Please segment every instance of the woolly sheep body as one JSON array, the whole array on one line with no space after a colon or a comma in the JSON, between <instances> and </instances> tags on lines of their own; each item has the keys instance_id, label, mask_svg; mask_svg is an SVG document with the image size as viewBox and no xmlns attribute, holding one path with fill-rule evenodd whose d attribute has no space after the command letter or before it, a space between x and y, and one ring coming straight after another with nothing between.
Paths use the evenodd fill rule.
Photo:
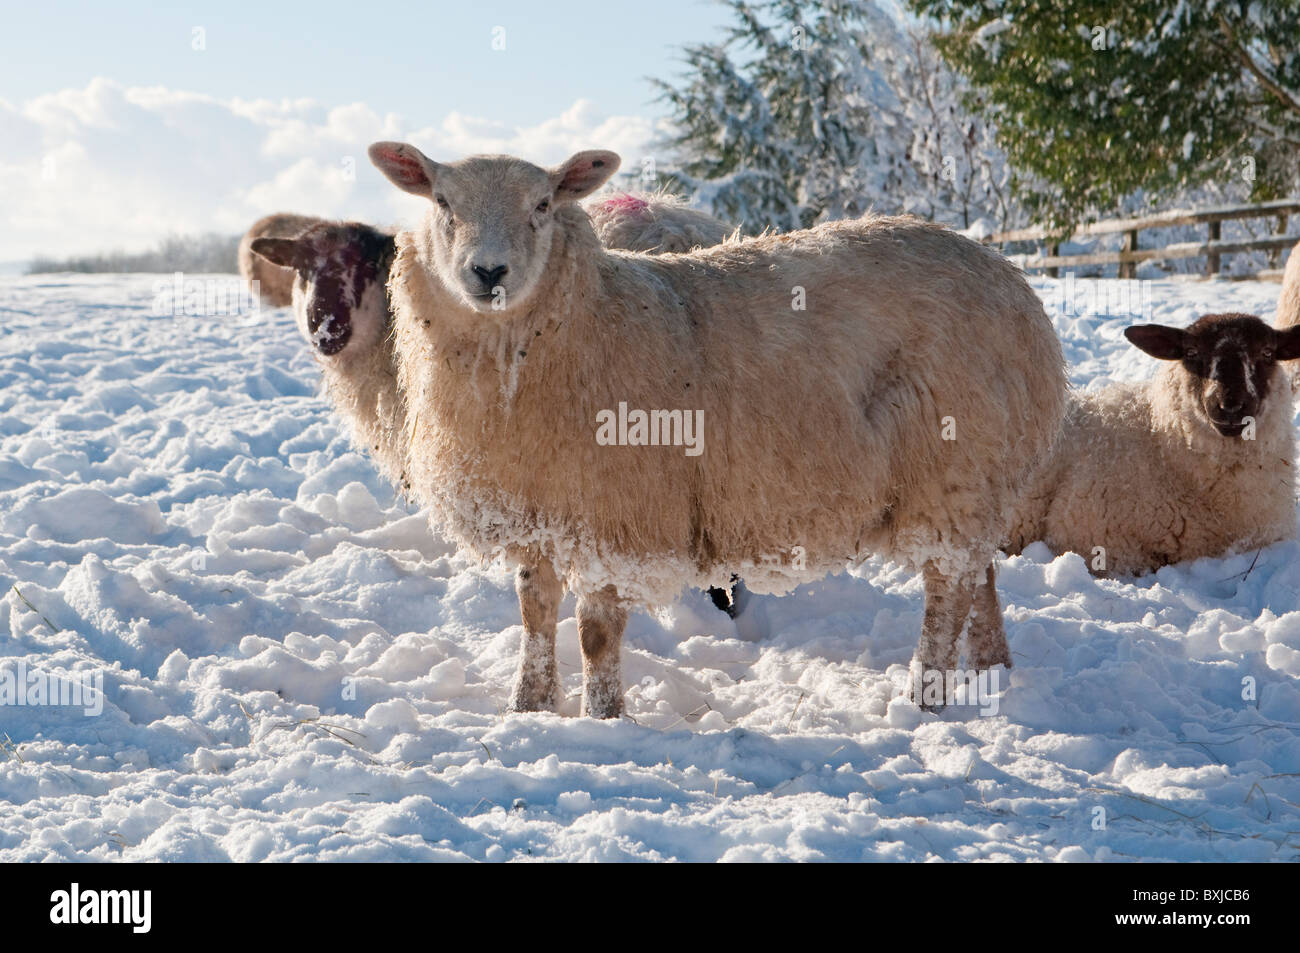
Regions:
<instances>
[{"instance_id":1,"label":"woolly sheep body","mask_svg":"<svg viewBox=\"0 0 1300 953\"><path fill-rule=\"evenodd\" d=\"M524 627L510 710L555 709L563 695L554 652L562 578L579 594L575 611L583 668L582 713L608 719L623 712L620 649L630 605L667 603L685 586L723 585L738 571L758 591L781 592L878 551L922 570L927 597L908 695L927 708L948 704L964 635L968 665L978 670L1011 663L990 561L1021 493L1060 427L1066 386L1060 345L1040 302L1019 271L1000 255L941 227L910 218L873 217L662 257L605 250L580 202L616 173L621 159L607 150L585 150L549 170L506 156L480 156L440 166L406 143L372 144L369 157L397 187L431 200L423 227L400 235L390 281L399 386L408 403L408 473L413 493L449 537L484 557L501 553L514 565ZM700 427L704 446L689 441L610 438L608 416L681 412Z\"/></svg>"},{"instance_id":2,"label":"woolly sheep body","mask_svg":"<svg viewBox=\"0 0 1300 953\"><path fill-rule=\"evenodd\" d=\"M278 266L255 254L251 249L251 244L255 239L264 237L283 238L294 237L310 226L323 222L320 218L281 212L268 215L260 219L252 225L240 241L237 252L237 258L240 275L248 282L258 281L262 301L274 307L283 307L291 304L295 274L293 269Z\"/></svg>"},{"instance_id":3,"label":"woolly sheep body","mask_svg":"<svg viewBox=\"0 0 1300 953\"><path fill-rule=\"evenodd\" d=\"M736 234L737 229L705 213L688 207L680 201L662 193L649 196L623 194L592 203L586 207L594 229L602 244L608 248L651 253L684 253L696 248L713 246Z\"/></svg>"},{"instance_id":4,"label":"woolly sheep body","mask_svg":"<svg viewBox=\"0 0 1300 953\"><path fill-rule=\"evenodd\" d=\"M545 281L524 313L496 322L469 310L433 277L428 229L400 233L391 283L399 383L412 409L407 433L412 491L453 538L481 555L524 548L542 553L579 592L615 586L621 597L649 604L667 603L685 586L725 585L739 571L754 591L781 592L877 552L958 576L984 570L1005 530L1013 504L1060 425L1065 385L1060 347L1038 298L1006 259L948 230L913 219L877 217L743 241L665 259L602 251L585 213L570 206L556 212L558 227ZM596 414L622 403L638 408L704 410L705 450L698 458L673 449L596 445ZM791 309L795 286L806 289L807 311ZM958 439L943 440L942 429L951 416Z\"/></svg>"},{"instance_id":5,"label":"woolly sheep body","mask_svg":"<svg viewBox=\"0 0 1300 953\"><path fill-rule=\"evenodd\" d=\"M1095 574L1126 575L1149 573L1164 565L1267 545L1295 535L1294 437L1290 393L1282 366L1275 366L1266 401L1256 421L1255 440L1223 437L1197 411L1191 380L1179 364L1163 366L1154 379L1145 383L1114 385L1092 393L1072 395L1060 439L1052 456L1022 500L1008 539L1007 552L1018 553L1029 543L1041 540L1055 553L1074 552L1082 555Z\"/></svg>"}]
</instances>

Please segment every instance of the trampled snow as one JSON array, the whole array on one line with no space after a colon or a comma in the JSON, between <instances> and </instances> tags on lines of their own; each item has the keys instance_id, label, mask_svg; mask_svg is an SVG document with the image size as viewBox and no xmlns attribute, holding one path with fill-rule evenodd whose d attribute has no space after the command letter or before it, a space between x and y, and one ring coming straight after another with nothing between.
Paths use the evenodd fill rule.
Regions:
<instances>
[{"instance_id":1,"label":"trampled snow","mask_svg":"<svg viewBox=\"0 0 1300 953\"><path fill-rule=\"evenodd\" d=\"M508 571L462 559L348 447L317 388L317 370L287 311L265 311L260 319L155 315L152 275L0 278L0 558L6 591L0 606L0 672L37 671L60 685L103 678L102 713L78 705L0 706L0 859L169 860L661 860L1296 860L1300 826L1300 550L1296 541L1126 581L1095 581L1077 555L1051 559L1041 547L1001 563L999 583L1016 667L1004 677L993 716L967 706L927 715L898 697L921 620L921 581L880 559L782 598L756 597L736 624L696 592L662 611L632 616L624 656L628 719L605 723L575 717L580 670L571 595L561 608L560 665L569 696L563 715L504 715L521 625ZM1149 376L1155 364L1122 339L1130 314L1066 313L1061 282L1035 280L1063 338L1076 385ZM1162 281L1147 284L1148 320L1184 325L1208 311L1246 311L1272 320L1277 284Z\"/></svg>"}]
</instances>

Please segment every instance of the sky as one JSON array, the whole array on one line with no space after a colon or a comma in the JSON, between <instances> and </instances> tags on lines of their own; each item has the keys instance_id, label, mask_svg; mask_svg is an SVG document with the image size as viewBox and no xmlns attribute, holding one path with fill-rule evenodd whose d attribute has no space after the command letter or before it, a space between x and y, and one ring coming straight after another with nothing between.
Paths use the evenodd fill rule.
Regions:
<instances>
[{"instance_id":1,"label":"sky","mask_svg":"<svg viewBox=\"0 0 1300 953\"><path fill-rule=\"evenodd\" d=\"M0 39L0 262L150 246L165 234L216 231L235 234L266 212L284 210L397 224L415 218L423 206L386 183L368 163L364 147L378 139L410 140L437 160L481 152L504 152L551 164L582 148L612 148L633 168L653 152L664 115L648 77L670 78L681 71L680 47L721 38L727 10L708 0L658 0L654 3L579 4L563 0L397 4L224 2L220 4L59 3L51 1L8 6Z\"/></svg>"}]
</instances>

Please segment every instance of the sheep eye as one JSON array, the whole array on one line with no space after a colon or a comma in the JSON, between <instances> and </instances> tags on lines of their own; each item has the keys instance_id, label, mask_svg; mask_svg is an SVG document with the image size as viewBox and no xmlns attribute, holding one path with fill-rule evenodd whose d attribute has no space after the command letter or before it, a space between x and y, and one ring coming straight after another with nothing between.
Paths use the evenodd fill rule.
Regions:
<instances>
[{"instance_id":1,"label":"sheep eye","mask_svg":"<svg viewBox=\"0 0 1300 953\"><path fill-rule=\"evenodd\" d=\"M1185 348L1184 354L1184 358L1188 360L1196 360L1199 356L1199 352L1194 348Z\"/></svg>"},{"instance_id":2,"label":"sheep eye","mask_svg":"<svg viewBox=\"0 0 1300 953\"><path fill-rule=\"evenodd\" d=\"M550 208L550 204L549 200L544 200L536 206L535 212L545 214Z\"/></svg>"},{"instance_id":3,"label":"sheep eye","mask_svg":"<svg viewBox=\"0 0 1300 953\"><path fill-rule=\"evenodd\" d=\"M1262 352L1262 356L1264 360L1272 360L1274 357L1274 350L1269 347L1265 347Z\"/></svg>"},{"instance_id":4,"label":"sheep eye","mask_svg":"<svg viewBox=\"0 0 1300 953\"><path fill-rule=\"evenodd\" d=\"M445 198L441 195L435 195L435 200L438 206L443 210L450 211L449 205Z\"/></svg>"}]
</instances>

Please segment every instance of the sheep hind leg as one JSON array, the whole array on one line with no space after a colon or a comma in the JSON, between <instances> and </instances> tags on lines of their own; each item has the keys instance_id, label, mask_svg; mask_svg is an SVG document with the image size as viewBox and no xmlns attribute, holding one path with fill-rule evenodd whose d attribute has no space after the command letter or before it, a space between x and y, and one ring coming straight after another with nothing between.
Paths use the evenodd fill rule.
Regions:
<instances>
[{"instance_id":1,"label":"sheep hind leg","mask_svg":"<svg viewBox=\"0 0 1300 953\"><path fill-rule=\"evenodd\" d=\"M519 600L524 631L521 641L519 663L508 709L513 712L542 711L556 711L563 697L557 669L556 652L556 632L559 604L563 594L563 588L552 565L548 561L542 560L535 563L520 566L516 575L516 589Z\"/></svg>"},{"instance_id":2,"label":"sheep hind leg","mask_svg":"<svg viewBox=\"0 0 1300 953\"><path fill-rule=\"evenodd\" d=\"M579 599L576 612L583 665L582 715L597 718L617 718L623 712L623 688L620 662L622 641L628 614L611 585L597 592L585 594Z\"/></svg>"},{"instance_id":3,"label":"sheep hind leg","mask_svg":"<svg viewBox=\"0 0 1300 953\"><path fill-rule=\"evenodd\" d=\"M941 573L933 563L926 563L923 572L926 596L924 616L921 633L910 671L908 697L924 710L935 711L943 708L946 702L946 685L957 667L961 636L971 612L976 586L976 576L969 574L951 576Z\"/></svg>"},{"instance_id":4,"label":"sheep hind leg","mask_svg":"<svg viewBox=\"0 0 1300 953\"><path fill-rule=\"evenodd\" d=\"M995 566L991 562L987 568L984 581L978 585L974 597L967 634L967 655L969 667L979 671L986 670L1000 664L1008 668L1012 668L1012 661L995 584L996 575Z\"/></svg>"}]
</instances>

